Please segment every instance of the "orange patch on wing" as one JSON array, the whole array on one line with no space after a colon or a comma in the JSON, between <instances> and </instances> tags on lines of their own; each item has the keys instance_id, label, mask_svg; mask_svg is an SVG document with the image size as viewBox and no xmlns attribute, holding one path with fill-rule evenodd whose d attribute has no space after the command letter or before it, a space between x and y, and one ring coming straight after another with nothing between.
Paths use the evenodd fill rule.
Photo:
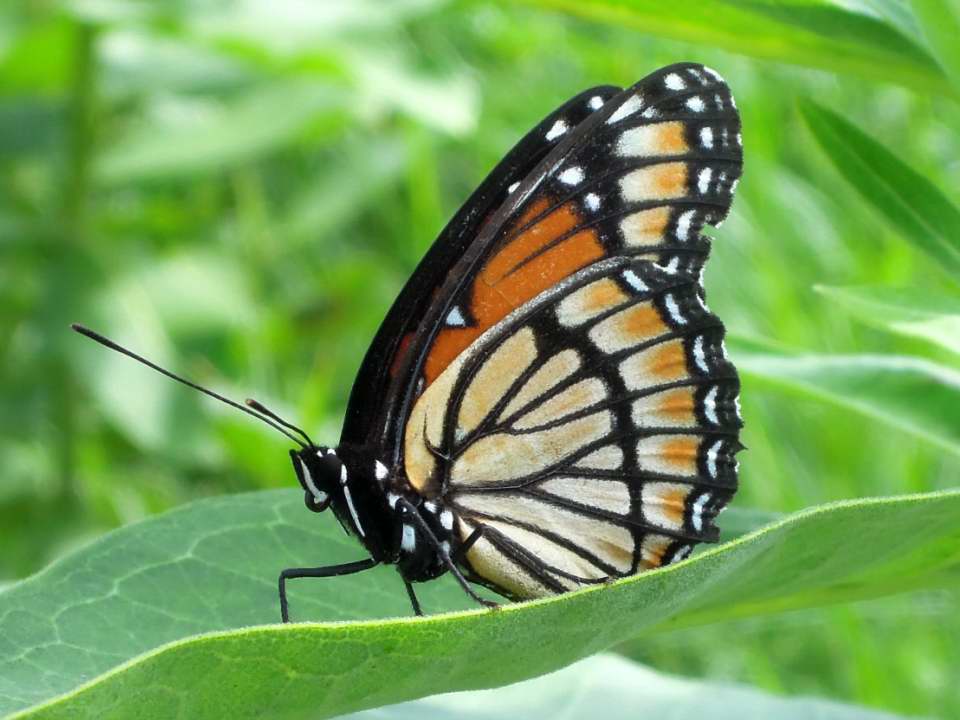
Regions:
<instances>
[{"instance_id":1,"label":"orange patch on wing","mask_svg":"<svg viewBox=\"0 0 960 720\"><path fill-rule=\"evenodd\" d=\"M657 138L658 150L663 154L680 154L688 151L688 147L685 137L685 131L684 124L678 121L674 121L660 124L657 129Z\"/></svg>"},{"instance_id":2,"label":"orange patch on wing","mask_svg":"<svg viewBox=\"0 0 960 720\"><path fill-rule=\"evenodd\" d=\"M679 436L664 442L659 456L667 463L673 466L679 471L690 473L695 472L699 448L699 438L695 436Z\"/></svg>"},{"instance_id":3,"label":"orange patch on wing","mask_svg":"<svg viewBox=\"0 0 960 720\"><path fill-rule=\"evenodd\" d=\"M641 566L647 569L652 569L660 567L663 563L663 559L671 543L671 539L667 537L659 535L648 535L643 541L641 547Z\"/></svg>"},{"instance_id":4,"label":"orange patch on wing","mask_svg":"<svg viewBox=\"0 0 960 720\"><path fill-rule=\"evenodd\" d=\"M682 343L678 339L664 344L653 352L648 368L660 380L664 381L679 380L686 374L686 358Z\"/></svg>"},{"instance_id":5,"label":"orange patch on wing","mask_svg":"<svg viewBox=\"0 0 960 720\"><path fill-rule=\"evenodd\" d=\"M626 295L616 282L608 278L604 278L589 285L585 290L581 306L582 311L591 315L623 303L628 299Z\"/></svg>"},{"instance_id":6,"label":"orange patch on wing","mask_svg":"<svg viewBox=\"0 0 960 720\"><path fill-rule=\"evenodd\" d=\"M544 250L547 246L575 228L581 220L572 204L565 204L551 211L528 227L524 227L549 207L548 199L542 199L533 204L512 227L523 229L513 237L486 262L474 283L469 308L477 324L467 328L446 328L437 335L426 362L424 371L427 386L467 347L484 331L498 322L515 309L579 269L603 257L605 253L594 229L584 229Z\"/></svg>"},{"instance_id":7,"label":"orange patch on wing","mask_svg":"<svg viewBox=\"0 0 960 720\"><path fill-rule=\"evenodd\" d=\"M690 491L678 488L664 492L661 496L662 500L660 507L660 511L672 522L678 525L682 524L685 511L685 499Z\"/></svg>"},{"instance_id":8,"label":"orange patch on wing","mask_svg":"<svg viewBox=\"0 0 960 720\"><path fill-rule=\"evenodd\" d=\"M623 198L629 202L639 202L679 198L686 195L688 172L686 163L677 161L657 164L637 169L624 176L620 181Z\"/></svg>"},{"instance_id":9,"label":"orange patch on wing","mask_svg":"<svg viewBox=\"0 0 960 720\"><path fill-rule=\"evenodd\" d=\"M626 338L638 343L646 339L664 334L668 329L661 319L659 313L652 304L644 303L624 311L616 316L618 329Z\"/></svg>"},{"instance_id":10,"label":"orange patch on wing","mask_svg":"<svg viewBox=\"0 0 960 720\"><path fill-rule=\"evenodd\" d=\"M624 218L619 225L626 244L633 247L640 246L653 246L662 242L664 232L669 221L671 211L669 207L659 207L633 213Z\"/></svg>"},{"instance_id":11,"label":"orange patch on wing","mask_svg":"<svg viewBox=\"0 0 960 720\"><path fill-rule=\"evenodd\" d=\"M680 424L694 420L695 401L692 388L677 388L677 389L664 393L661 403L658 408L659 412L666 416L670 419Z\"/></svg>"}]
</instances>

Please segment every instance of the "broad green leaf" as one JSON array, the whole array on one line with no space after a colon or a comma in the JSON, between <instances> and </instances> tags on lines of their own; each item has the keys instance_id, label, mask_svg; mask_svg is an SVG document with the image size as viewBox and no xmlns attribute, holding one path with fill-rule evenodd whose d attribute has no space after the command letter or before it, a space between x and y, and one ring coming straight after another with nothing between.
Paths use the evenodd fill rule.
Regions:
<instances>
[{"instance_id":1,"label":"broad green leaf","mask_svg":"<svg viewBox=\"0 0 960 720\"><path fill-rule=\"evenodd\" d=\"M526 0L532 4L560 9L617 26L629 26L645 33L719 47L736 53L840 72L855 74L885 82L894 82L921 90L942 93L954 93L942 70L926 51L905 34L868 9L853 3L836 0L794 0L787 2L772 0L677 0L667 3L656 0L603 0L588 3L577 0Z\"/></svg>"},{"instance_id":2,"label":"broad green leaf","mask_svg":"<svg viewBox=\"0 0 960 720\"><path fill-rule=\"evenodd\" d=\"M552 720L559 717L570 718L602 717L606 720L635 720L639 718L669 718L673 720L741 720L745 718L774 718L784 720L895 720L895 715L813 698L783 698L743 686L675 677L660 673L615 655L602 654L579 662L558 672L504 688L441 695L399 705L366 711L348 716L349 720L459 720L466 717L472 720Z\"/></svg>"},{"instance_id":3,"label":"broad green leaf","mask_svg":"<svg viewBox=\"0 0 960 720\"><path fill-rule=\"evenodd\" d=\"M816 291L835 301L842 309L863 322L906 336L920 338L939 345L956 353L960 353L960 300L913 288L857 287L839 287L817 286Z\"/></svg>"},{"instance_id":4,"label":"broad green leaf","mask_svg":"<svg viewBox=\"0 0 960 720\"><path fill-rule=\"evenodd\" d=\"M911 0L912 8L927 40L941 64L953 82L955 88L960 88L960 15L960 0L942 0L935 2L928 0Z\"/></svg>"},{"instance_id":5,"label":"broad green leaf","mask_svg":"<svg viewBox=\"0 0 960 720\"><path fill-rule=\"evenodd\" d=\"M743 375L852 409L933 443L955 454L960 454L960 372L931 362L911 357L875 355L791 355L757 352L733 345L737 366Z\"/></svg>"},{"instance_id":6,"label":"broad green leaf","mask_svg":"<svg viewBox=\"0 0 960 720\"><path fill-rule=\"evenodd\" d=\"M801 112L814 136L830 160L849 183L908 240L926 253L958 282L960 282L960 209L931 182L910 167L881 144L839 115L811 101L801 103Z\"/></svg>"},{"instance_id":7,"label":"broad green leaf","mask_svg":"<svg viewBox=\"0 0 960 720\"><path fill-rule=\"evenodd\" d=\"M116 531L0 595L0 712L22 711L27 718L120 717L325 717L442 692L498 686L543 674L630 638L689 625L931 587L955 586L960 578L960 491L844 502L812 508L674 566L577 593L488 611L475 609L421 619L411 618L399 578L387 567L359 575L295 584L291 599L294 618L356 621L264 626L277 618L276 578L279 567L341 562L362 557L361 549L341 534L332 518L314 516L303 509L301 492L286 489L206 500ZM446 578L423 588L423 603L428 610L468 607L461 592Z\"/></svg>"}]
</instances>

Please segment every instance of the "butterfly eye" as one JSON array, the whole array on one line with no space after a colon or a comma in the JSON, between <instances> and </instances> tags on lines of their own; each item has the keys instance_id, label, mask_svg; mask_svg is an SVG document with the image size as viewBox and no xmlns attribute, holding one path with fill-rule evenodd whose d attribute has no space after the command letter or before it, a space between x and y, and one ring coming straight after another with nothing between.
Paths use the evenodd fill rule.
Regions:
<instances>
[{"instance_id":1,"label":"butterfly eye","mask_svg":"<svg viewBox=\"0 0 960 720\"><path fill-rule=\"evenodd\" d=\"M331 500L330 496L323 492L319 501L314 495L309 492L305 492L304 500L307 508L313 512L319 513L324 511L329 507Z\"/></svg>"}]
</instances>

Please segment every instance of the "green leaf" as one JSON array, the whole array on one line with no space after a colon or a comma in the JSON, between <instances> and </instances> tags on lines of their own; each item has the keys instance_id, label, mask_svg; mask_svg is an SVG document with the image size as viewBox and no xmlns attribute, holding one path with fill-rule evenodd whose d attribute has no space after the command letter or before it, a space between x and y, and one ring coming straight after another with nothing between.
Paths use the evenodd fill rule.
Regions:
<instances>
[{"instance_id":1,"label":"green leaf","mask_svg":"<svg viewBox=\"0 0 960 720\"><path fill-rule=\"evenodd\" d=\"M787 3L770 0L677 0L667 3L656 0L603 0L588 3L577 0L526 0L535 5L557 8L616 26L629 26L646 33L718 47L741 54L858 75L885 82L894 82L917 89L941 93L954 93L942 70L927 52L906 35L873 12L852 3L835 0L797 0Z\"/></svg>"},{"instance_id":2,"label":"green leaf","mask_svg":"<svg viewBox=\"0 0 960 720\"><path fill-rule=\"evenodd\" d=\"M573 718L601 717L607 720L635 720L639 717L678 720L742 720L746 718L775 718L786 720L894 720L894 715L829 701L807 698L783 698L742 686L675 677L660 673L615 655L597 655L550 675L499 689L449 694L351 715L343 720L494 720L520 718L527 720L551 720L558 717Z\"/></svg>"},{"instance_id":3,"label":"green leaf","mask_svg":"<svg viewBox=\"0 0 960 720\"><path fill-rule=\"evenodd\" d=\"M359 621L257 626L277 619L276 576L280 568L360 559L361 549L342 535L331 517L317 517L303 509L301 492L287 489L206 500L116 531L0 594L0 713L19 711L30 718L121 717L324 717L447 691L498 686L546 673L632 637L689 625L957 583L960 566L960 491L845 502L812 508L677 565L600 587L536 602L415 619L410 616L400 580L387 566L355 576L294 583L291 602L293 617ZM429 610L470 607L452 581L446 578L423 587L423 604Z\"/></svg>"},{"instance_id":4,"label":"green leaf","mask_svg":"<svg viewBox=\"0 0 960 720\"><path fill-rule=\"evenodd\" d=\"M911 4L915 15L927 40L941 64L953 82L955 88L960 88L960 15L960 0L942 0L938 3L927 0L912 0Z\"/></svg>"},{"instance_id":5,"label":"green leaf","mask_svg":"<svg viewBox=\"0 0 960 720\"><path fill-rule=\"evenodd\" d=\"M737 366L744 376L833 403L856 411L935 444L952 453L960 455L960 424L957 417L960 404L960 373L935 363L911 357L875 355L790 355L752 351L732 344Z\"/></svg>"},{"instance_id":6,"label":"green leaf","mask_svg":"<svg viewBox=\"0 0 960 720\"><path fill-rule=\"evenodd\" d=\"M956 353L960 353L960 300L914 288L852 287L839 287L817 286L816 291L836 302L842 309L863 322L904 336L920 338L939 345Z\"/></svg>"},{"instance_id":7,"label":"green leaf","mask_svg":"<svg viewBox=\"0 0 960 720\"><path fill-rule=\"evenodd\" d=\"M954 282L960 282L960 209L931 182L911 168L882 145L839 115L811 101L801 103L801 112L818 143L841 174L859 193L907 239L928 255L953 277Z\"/></svg>"}]
</instances>

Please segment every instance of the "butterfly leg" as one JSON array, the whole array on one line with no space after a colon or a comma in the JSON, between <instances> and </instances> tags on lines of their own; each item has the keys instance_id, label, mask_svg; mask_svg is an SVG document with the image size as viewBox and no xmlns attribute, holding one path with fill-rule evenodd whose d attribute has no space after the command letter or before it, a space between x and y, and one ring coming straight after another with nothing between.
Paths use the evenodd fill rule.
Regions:
<instances>
[{"instance_id":1,"label":"butterfly leg","mask_svg":"<svg viewBox=\"0 0 960 720\"><path fill-rule=\"evenodd\" d=\"M441 560L457 581L465 593L478 603L489 608L499 608L499 603L488 600L478 595L448 554L443 548L430 528L423 519L415 507L405 498L400 498L398 503L417 525L437 553Z\"/></svg>"},{"instance_id":2,"label":"butterfly leg","mask_svg":"<svg viewBox=\"0 0 960 720\"><path fill-rule=\"evenodd\" d=\"M372 558L368 558L364 560L344 564L312 568L289 568L282 571L279 577L279 594L282 623L289 623L288 603L286 593L286 580L309 577L329 577L346 575L370 569L379 563Z\"/></svg>"},{"instance_id":3,"label":"butterfly leg","mask_svg":"<svg viewBox=\"0 0 960 720\"><path fill-rule=\"evenodd\" d=\"M424 616L418 599L415 593L412 583L404 579L405 587L413 609L416 616Z\"/></svg>"}]
</instances>

